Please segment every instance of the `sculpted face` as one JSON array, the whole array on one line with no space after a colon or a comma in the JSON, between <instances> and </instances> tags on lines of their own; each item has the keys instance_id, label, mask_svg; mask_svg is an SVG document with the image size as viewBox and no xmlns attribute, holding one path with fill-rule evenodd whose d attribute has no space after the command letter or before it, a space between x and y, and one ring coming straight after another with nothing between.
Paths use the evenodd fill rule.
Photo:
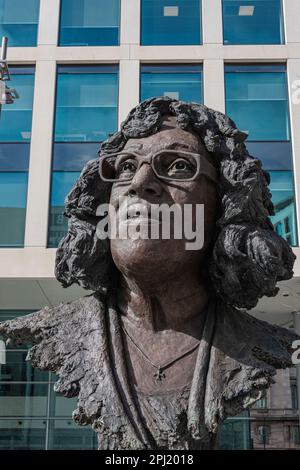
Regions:
<instances>
[{"instance_id":1,"label":"sculpted face","mask_svg":"<svg viewBox=\"0 0 300 470\"><path fill-rule=\"evenodd\" d=\"M120 197L128 197L128 202L135 210L149 208L154 204L166 204L170 206L176 203L182 206L190 203L194 207L198 204L204 204L204 245L202 249L195 251L186 250L186 239L177 240L173 238L167 239L117 239L111 240L111 251L114 262L118 268L123 274L145 277L158 276L162 281L178 270L188 269L192 266L198 266L204 259L214 231L218 208L218 201L216 184L200 173L194 181L164 181L157 178L149 163L144 163L140 167L131 181L113 183L111 194L110 203L114 207L118 223L125 218L122 206L119 202ZM211 163L214 162L197 135L176 127L176 119L170 116L165 119L161 130L157 133L146 138L130 139L122 151L133 152L142 157L147 156L166 149L178 150L200 154ZM150 223L139 216L126 222L133 224Z\"/></svg>"}]
</instances>

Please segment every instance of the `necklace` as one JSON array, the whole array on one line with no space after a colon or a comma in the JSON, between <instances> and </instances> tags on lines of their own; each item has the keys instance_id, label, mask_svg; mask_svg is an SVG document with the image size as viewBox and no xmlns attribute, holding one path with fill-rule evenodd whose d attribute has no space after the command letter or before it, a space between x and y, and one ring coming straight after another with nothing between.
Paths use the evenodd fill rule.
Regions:
<instances>
[{"instance_id":1,"label":"necklace","mask_svg":"<svg viewBox=\"0 0 300 470\"><path fill-rule=\"evenodd\" d=\"M199 347L200 342L180 355L176 357L170 361L164 364L158 365L154 364L144 351L140 348L131 336L124 327L123 325L122 328L123 330L130 340L140 353L141 353L148 363L152 365L152 367L156 369L156 371L153 375L153 376L157 382L160 382L166 377L164 371L170 367L175 363L186 356L191 353Z\"/></svg>"}]
</instances>

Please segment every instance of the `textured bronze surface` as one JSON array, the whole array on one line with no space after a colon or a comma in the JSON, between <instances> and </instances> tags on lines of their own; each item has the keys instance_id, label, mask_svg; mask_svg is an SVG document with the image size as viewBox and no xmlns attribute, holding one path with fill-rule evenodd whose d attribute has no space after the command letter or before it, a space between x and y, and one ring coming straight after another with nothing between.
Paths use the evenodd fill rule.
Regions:
<instances>
[{"instance_id":1,"label":"textured bronze surface","mask_svg":"<svg viewBox=\"0 0 300 470\"><path fill-rule=\"evenodd\" d=\"M214 448L219 424L228 416L234 416L253 404L272 383L277 369L291 367L292 341L298 337L291 331L256 319L247 314L244 309L254 307L261 296L275 296L278 290L275 283L292 277L294 256L288 244L276 234L268 216L274 213L268 188L269 178L262 168L260 161L250 156L244 143L246 137L227 116L195 103L186 103L168 98L154 98L145 101L132 110L118 132L102 145L100 156L125 151L145 156L168 149L198 153L216 168L218 175L217 184L201 173L195 180L170 182L159 180L147 162L141 166L131 181L110 183L100 180L98 160L88 162L66 201L66 214L69 219L69 230L58 246L56 262L56 276L65 288L74 283L95 291L92 295L0 324L0 333L18 344L33 344L28 356L34 367L55 372L60 376L54 390L68 397L78 396L78 405L72 416L78 424L91 425L98 435L99 449L197 449ZM118 196L127 196L132 202L149 207L154 204L204 204L205 224L204 228L205 242L202 250L186 251L184 239L137 240L127 239L102 240L96 236L97 208L101 203L110 202L115 209L117 218L123 217Z\"/></svg>"}]
</instances>

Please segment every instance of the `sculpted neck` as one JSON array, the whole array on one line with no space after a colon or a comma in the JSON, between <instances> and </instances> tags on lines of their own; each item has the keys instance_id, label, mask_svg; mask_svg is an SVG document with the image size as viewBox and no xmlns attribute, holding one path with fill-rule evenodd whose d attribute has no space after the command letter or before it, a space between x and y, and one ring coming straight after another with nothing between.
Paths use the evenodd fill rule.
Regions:
<instances>
[{"instance_id":1,"label":"sculpted neck","mask_svg":"<svg viewBox=\"0 0 300 470\"><path fill-rule=\"evenodd\" d=\"M207 305L209 296L204 284L201 280L198 271L186 271L182 268L181 272L165 280L156 278L154 273L151 282L147 274L147 282L143 282L142 278L137 279L131 276L121 275L120 285L118 291L118 304L119 308L128 321L144 328L156 331L160 331L169 329L173 330L186 332L193 331L195 324L201 315L200 315Z\"/></svg>"}]
</instances>

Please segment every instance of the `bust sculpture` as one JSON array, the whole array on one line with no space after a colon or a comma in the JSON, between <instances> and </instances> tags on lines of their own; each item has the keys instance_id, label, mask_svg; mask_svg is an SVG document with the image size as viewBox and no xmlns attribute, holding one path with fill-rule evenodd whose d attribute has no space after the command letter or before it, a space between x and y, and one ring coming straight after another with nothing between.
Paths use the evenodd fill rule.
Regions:
<instances>
[{"instance_id":1,"label":"bust sculpture","mask_svg":"<svg viewBox=\"0 0 300 470\"><path fill-rule=\"evenodd\" d=\"M102 144L99 160L89 161L66 200L66 215L69 219L69 231L59 244L56 261L56 276L65 288L74 282L94 293L83 298L0 324L0 334L14 342L32 345L28 357L34 367L55 372L60 376L54 390L66 397L78 396L78 405L72 416L79 425L91 425L98 435L99 449L210 449L215 447L218 427L227 416L234 416L252 405L272 383L277 369L291 367L292 343L297 337L292 331L255 319L244 310L255 306L261 296L276 296L276 282L292 278L294 255L288 244L276 234L269 218L273 214L268 175L262 168L260 161L250 156L244 143L246 134L238 130L230 118L197 103L187 103L166 97L147 99L132 110L118 132ZM204 242L198 250L187 250L185 238L146 239L131 237L107 239L99 234L99 205L110 202L117 225L151 224L150 209L155 205L180 206L202 204L204 208ZM129 210L125 211L120 203L123 197L129 201Z\"/></svg>"}]
</instances>

